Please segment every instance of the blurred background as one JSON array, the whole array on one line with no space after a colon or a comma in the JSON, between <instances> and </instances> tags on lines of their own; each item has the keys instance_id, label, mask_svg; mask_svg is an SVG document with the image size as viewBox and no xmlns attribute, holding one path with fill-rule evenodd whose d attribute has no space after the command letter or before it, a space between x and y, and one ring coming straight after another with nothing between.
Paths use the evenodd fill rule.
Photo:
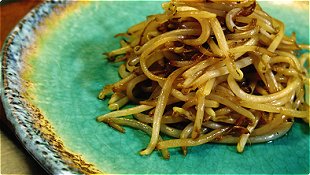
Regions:
<instances>
[{"instance_id":1,"label":"blurred background","mask_svg":"<svg viewBox=\"0 0 310 175\"><path fill-rule=\"evenodd\" d=\"M0 102L0 121L1 151L1 167L0 165L1 172L0 174L26 174L43 175L47 174L43 169L31 156L23 147L18 140L13 132L12 128L6 120L5 115L1 101ZM33 8L43 1L40 0L0 0L0 13L1 17L0 20L1 30L0 47L2 48L4 42L6 37L19 21Z\"/></svg>"}]
</instances>

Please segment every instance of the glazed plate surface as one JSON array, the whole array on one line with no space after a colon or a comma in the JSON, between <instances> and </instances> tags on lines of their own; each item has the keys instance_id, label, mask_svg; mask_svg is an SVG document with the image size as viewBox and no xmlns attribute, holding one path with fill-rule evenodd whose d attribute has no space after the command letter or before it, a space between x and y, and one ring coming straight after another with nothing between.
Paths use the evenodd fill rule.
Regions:
<instances>
[{"instance_id":1,"label":"glazed plate surface","mask_svg":"<svg viewBox=\"0 0 310 175\"><path fill-rule=\"evenodd\" d=\"M309 125L297 121L290 132L283 137L270 143L252 145L248 145L242 154L237 153L234 145L207 144L189 149L189 154L185 158L178 149L172 149L170 161L164 160L156 150L152 155L142 157L137 153L148 144L149 136L139 131L126 127L126 134L120 134L106 125L96 121L97 116L108 112L107 101L98 100L97 96L103 85L110 84L119 80L117 72L118 64L109 63L102 54L119 47L119 40L113 37L117 33L126 32L127 28L145 19L148 15L161 12L161 1L92 1L90 2L78 2L44 3L29 13L13 31L8 38L2 52L2 69L1 86L2 100L6 111L7 117L12 124L16 135L30 152L48 172L58 174L79 172L84 173L134 173L179 174L206 173L210 174L221 173L227 174L234 173L276 173L289 174L296 173L309 174ZM281 19L286 25L286 33L296 32L298 42L309 44L309 3L304 2L286 3L276 3L271 1L261 3L265 10L275 17Z\"/></svg>"}]
</instances>

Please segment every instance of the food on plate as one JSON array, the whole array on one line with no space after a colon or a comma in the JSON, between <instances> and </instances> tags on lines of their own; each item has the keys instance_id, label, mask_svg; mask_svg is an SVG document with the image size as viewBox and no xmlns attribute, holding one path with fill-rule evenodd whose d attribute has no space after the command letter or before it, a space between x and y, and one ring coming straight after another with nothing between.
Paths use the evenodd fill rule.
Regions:
<instances>
[{"instance_id":1,"label":"food on plate","mask_svg":"<svg viewBox=\"0 0 310 175\"><path fill-rule=\"evenodd\" d=\"M308 69L304 67L309 64L309 54L298 55L299 51L310 46L296 44L296 34L285 35L285 24L267 14L256 1L209 1L201 0L191 1L174 0L162 4L165 13L148 16L146 20L129 28L127 32L119 34L121 47L106 54L109 60L116 62L123 62L118 71L122 79L114 84L106 85L100 93L100 99L110 96L109 109L114 111L98 117L98 121L106 123L120 132L124 132L123 126L128 126L142 130L151 136L148 146L139 153L143 155L149 155L156 149L160 150L165 158L169 158L168 148L181 147L184 154L187 154L187 147L200 145L210 142L237 144L237 151L242 153L247 143L257 143L270 141L280 137L289 131L295 119L300 118L309 124L309 106L305 101L305 85L309 85ZM130 102L136 104L135 108L119 109Z\"/></svg>"}]
</instances>

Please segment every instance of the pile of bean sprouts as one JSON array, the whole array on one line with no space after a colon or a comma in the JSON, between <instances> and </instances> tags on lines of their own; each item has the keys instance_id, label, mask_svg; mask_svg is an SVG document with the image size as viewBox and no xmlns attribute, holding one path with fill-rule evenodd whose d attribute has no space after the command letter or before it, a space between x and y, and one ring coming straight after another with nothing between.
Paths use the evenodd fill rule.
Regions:
<instances>
[{"instance_id":1,"label":"pile of bean sprouts","mask_svg":"<svg viewBox=\"0 0 310 175\"><path fill-rule=\"evenodd\" d=\"M148 146L139 153L143 155L150 155L155 149L161 151L164 158L169 159L168 148L180 147L186 156L188 147L200 145L209 142L232 144L237 144L237 152L243 152L246 143L256 143L265 142L279 138L289 131L295 119L300 118L309 124L309 106L304 100L305 92L304 87L309 85L308 69L309 63L309 53L297 55L301 49L309 49L309 45L300 45L296 43L296 37L294 32L289 36L285 36L285 25L280 21L270 16L254 0L234 1L196 0L196 1L177 0L161 4L165 13L148 16L146 20L129 28L127 32L119 34L121 47L106 54L109 60L124 63L119 68L118 73L122 79L114 84L106 85L100 93L100 100L110 95L109 109L113 111L96 118L100 122L104 122L120 132L125 132L123 126L129 126L143 131L151 136ZM138 105L134 107L125 109L119 109L130 102Z\"/></svg>"}]
</instances>

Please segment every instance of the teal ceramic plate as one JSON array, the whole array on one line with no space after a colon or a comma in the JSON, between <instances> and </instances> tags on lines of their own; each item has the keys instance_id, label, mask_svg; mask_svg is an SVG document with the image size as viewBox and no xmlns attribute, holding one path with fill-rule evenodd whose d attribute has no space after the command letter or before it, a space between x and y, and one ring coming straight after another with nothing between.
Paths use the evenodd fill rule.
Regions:
<instances>
[{"instance_id":1,"label":"teal ceramic plate","mask_svg":"<svg viewBox=\"0 0 310 175\"><path fill-rule=\"evenodd\" d=\"M128 128L126 134L120 134L104 124L96 122L96 116L108 112L107 101L98 101L97 96L103 85L117 81L119 78L116 72L117 66L106 61L101 54L119 47L118 40L113 37L115 34L126 31L128 27L144 19L148 15L161 12L161 2L157 1L150 2L142 1L108 1L74 2L50 1L42 4L31 12L21 21L7 38L2 54L2 68L1 87L2 99L8 119L12 124L16 134L25 147L44 168L52 174L78 173L166 173L180 173L184 174L201 173L247 173L298 173L309 174L309 128L307 124L296 122L290 132L283 137L270 143L251 145L247 146L245 152L241 154L236 153L235 146L211 144L190 148L189 153L185 158L177 149L171 151L171 160L163 160L160 154L156 152L149 156L142 157L137 153L148 144L149 138L146 134L136 130ZM309 43L309 3L305 2L276 1L261 2L266 11L285 22L287 34L296 31L298 43Z\"/></svg>"}]
</instances>

